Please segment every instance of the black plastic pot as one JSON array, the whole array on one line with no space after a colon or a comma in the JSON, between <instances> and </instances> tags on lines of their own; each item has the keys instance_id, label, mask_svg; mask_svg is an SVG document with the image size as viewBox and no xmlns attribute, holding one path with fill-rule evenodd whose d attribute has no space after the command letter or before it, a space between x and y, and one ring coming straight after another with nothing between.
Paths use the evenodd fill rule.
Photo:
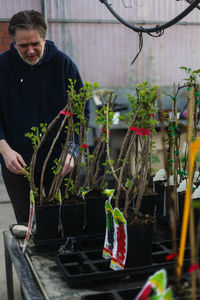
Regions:
<instances>
[{"instance_id":1,"label":"black plastic pot","mask_svg":"<svg viewBox=\"0 0 200 300\"><path fill-rule=\"evenodd\" d=\"M185 192L179 192L178 195L178 200L179 216L179 226L181 230L182 227L182 223L184 210L185 196ZM194 216L195 228L197 228L199 220L200 220L200 210L198 209L194 209ZM200 199L193 199L193 201L200 201Z\"/></svg>"},{"instance_id":2,"label":"black plastic pot","mask_svg":"<svg viewBox=\"0 0 200 300\"><path fill-rule=\"evenodd\" d=\"M154 216L155 214L155 209L158 202L160 198L159 194L157 193L153 193L151 194L147 194L143 196L141 204L140 211L143 215L149 215Z\"/></svg>"},{"instance_id":3,"label":"black plastic pot","mask_svg":"<svg viewBox=\"0 0 200 300\"><path fill-rule=\"evenodd\" d=\"M78 236L84 234L85 220L85 203L77 203L79 204L74 204L63 206L65 205L62 206L61 213L61 219L63 228L64 236L64 237L73 236Z\"/></svg>"},{"instance_id":4,"label":"black plastic pot","mask_svg":"<svg viewBox=\"0 0 200 300\"><path fill-rule=\"evenodd\" d=\"M106 197L102 196L101 196L97 197L86 197L86 234L94 234L105 233L106 227L105 205Z\"/></svg>"},{"instance_id":5,"label":"black plastic pot","mask_svg":"<svg viewBox=\"0 0 200 300\"><path fill-rule=\"evenodd\" d=\"M49 206L37 207L36 205L36 211L35 209L36 215L36 229L37 227L36 234L36 238L39 239L54 239L59 237L59 206Z\"/></svg>"},{"instance_id":6,"label":"black plastic pot","mask_svg":"<svg viewBox=\"0 0 200 300\"><path fill-rule=\"evenodd\" d=\"M155 213L157 221L160 224L167 227L169 226L169 221L168 206L166 194L167 194L166 192L165 181L157 181L155 182L154 183L155 187L155 191L159 196L158 200L156 204L156 211Z\"/></svg>"},{"instance_id":7,"label":"black plastic pot","mask_svg":"<svg viewBox=\"0 0 200 300\"><path fill-rule=\"evenodd\" d=\"M138 267L146 265L151 264L152 254L152 249L153 227L153 223L135 223L127 226L128 244L126 267Z\"/></svg>"}]
</instances>

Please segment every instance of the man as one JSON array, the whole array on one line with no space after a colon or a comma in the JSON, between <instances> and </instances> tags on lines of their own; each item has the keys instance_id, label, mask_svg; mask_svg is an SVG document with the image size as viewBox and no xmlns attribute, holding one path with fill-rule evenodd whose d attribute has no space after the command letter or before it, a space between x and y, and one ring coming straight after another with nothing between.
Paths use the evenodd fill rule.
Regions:
<instances>
[{"instance_id":1,"label":"man","mask_svg":"<svg viewBox=\"0 0 200 300\"><path fill-rule=\"evenodd\" d=\"M44 18L39 12L32 10L25 10L16 14L10 19L9 26L9 33L13 40L9 50L0 55L0 153L2 157L2 174L7 191L12 203L18 224L28 222L29 206L29 184L27 180L24 176L24 169L30 162L33 153L33 149L30 141L25 135L33 127L39 127L41 123L45 123L49 124L59 112L67 104L67 95L66 91L69 84L69 78L76 82L75 87L77 93L83 85L77 67L68 56L58 50L53 42L46 40L46 33L47 27ZM73 153L69 151L62 170L63 177L73 169L78 150L78 144L72 145ZM40 172L43 163L54 136L45 142L39 154L36 171ZM59 157L63 141L61 137L54 150L51 161Z\"/></svg>"}]
</instances>

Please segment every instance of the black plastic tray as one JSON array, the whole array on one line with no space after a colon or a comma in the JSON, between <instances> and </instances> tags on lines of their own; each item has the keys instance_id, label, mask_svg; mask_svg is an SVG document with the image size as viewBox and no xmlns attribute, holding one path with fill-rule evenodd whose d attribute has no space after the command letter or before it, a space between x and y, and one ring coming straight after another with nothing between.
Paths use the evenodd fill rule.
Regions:
<instances>
[{"instance_id":1,"label":"black plastic tray","mask_svg":"<svg viewBox=\"0 0 200 300\"><path fill-rule=\"evenodd\" d=\"M74 237L63 238L51 239L46 239L42 240L35 237L34 239L34 243L38 251L57 251L61 250L63 254L68 253L76 252L82 250L80 251L91 249L97 249L103 247L105 235L103 234L97 234L95 235L82 235Z\"/></svg>"},{"instance_id":2,"label":"black plastic tray","mask_svg":"<svg viewBox=\"0 0 200 300\"><path fill-rule=\"evenodd\" d=\"M142 288L135 288L131 289L126 289L118 291L112 291L103 293L87 295L82 297L81 299L84 300L120 300L133 300L139 293L141 289Z\"/></svg>"},{"instance_id":3,"label":"black plastic tray","mask_svg":"<svg viewBox=\"0 0 200 300\"><path fill-rule=\"evenodd\" d=\"M102 249L96 250L80 251L80 252L57 256L56 259L57 264L63 274L66 281L72 287L91 286L98 282L99 284L103 283L103 284L120 279L128 278L132 280L135 278L136 280L140 279L145 278L152 274L159 269L164 268L167 270L173 269L174 265L173 261L166 261L166 256L172 252L171 247L171 241L165 241L161 242L154 242L152 246L152 259L151 264L140 267L131 268L125 267L125 270L115 271L110 268L110 260L105 260L102 256ZM190 259L186 257L188 257L188 248L185 255L184 266L190 265Z\"/></svg>"},{"instance_id":4,"label":"black plastic tray","mask_svg":"<svg viewBox=\"0 0 200 300\"><path fill-rule=\"evenodd\" d=\"M138 295L142 288L142 287L140 288L136 288L119 290L102 293L86 295L81 298L83 300L119 300L134 300L137 295ZM177 296L173 294L174 300L186 300L191 299L190 295L183 295ZM197 293L197 299L200 299L200 296L198 292Z\"/></svg>"},{"instance_id":5,"label":"black plastic tray","mask_svg":"<svg viewBox=\"0 0 200 300\"><path fill-rule=\"evenodd\" d=\"M101 292L99 293L86 295L81 298L83 300L130 300L134 300L137 295L138 295L144 286L143 284L141 287L136 287L123 289L119 290L119 289L107 291L108 292ZM168 280L168 287L172 287L173 299L176 300L186 300L191 299L191 277L187 275L189 274L184 274L184 275L181 281L180 285L183 286L184 282L188 282L187 283L189 287L187 293L183 291L181 292L180 291L177 287L173 286L174 282L174 278L173 280L171 275L170 280ZM200 292L198 289L197 292L196 299L200 299ZM178 295L177 292L181 293Z\"/></svg>"}]
</instances>

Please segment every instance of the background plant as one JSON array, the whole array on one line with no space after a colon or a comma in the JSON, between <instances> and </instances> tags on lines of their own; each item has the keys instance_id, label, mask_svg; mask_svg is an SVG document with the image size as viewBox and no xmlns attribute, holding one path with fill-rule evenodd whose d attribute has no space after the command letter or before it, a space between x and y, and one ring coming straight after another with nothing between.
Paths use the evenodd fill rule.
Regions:
<instances>
[{"instance_id":1,"label":"background plant","mask_svg":"<svg viewBox=\"0 0 200 300\"><path fill-rule=\"evenodd\" d=\"M113 107L116 101L117 96L112 93L108 93L104 92L104 98L101 93L99 95L102 105L100 109L96 110L97 116L96 121L101 131L100 135L97 140L93 153L91 155L88 148L86 149L85 158L85 162L83 166L85 169L85 179L82 188L83 190L92 191L96 190L103 191L107 184L106 180L109 173L107 161L108 157L107 152L106 155L105 160L102 161L103 156L105 155L106 149L107 139L106 116L107 109L109 110L108 113L109 126L113 125L113 120L114 114ZM101 171L103 167L103 175L99 176Z\"/></svg>"}]
</instances>

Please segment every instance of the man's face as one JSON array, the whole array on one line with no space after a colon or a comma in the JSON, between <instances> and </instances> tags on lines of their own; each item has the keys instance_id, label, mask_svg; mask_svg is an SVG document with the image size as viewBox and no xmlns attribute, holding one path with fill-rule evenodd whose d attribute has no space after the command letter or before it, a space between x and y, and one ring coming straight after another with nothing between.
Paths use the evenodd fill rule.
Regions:
<instances>
[{"instance_id":1,"label":"man's face","mask_svg":"<svg viewBox=\"0 0 200 300\"><path fill-rule=\"evenodd\" d=\"M44 47L46 42L46 40L42 38L37 30L31 30L17 29L16 32L14 45L20 56L25 62L31 65L36 65L43 55L44 51Z\"/></svg>"}]
</instances>

